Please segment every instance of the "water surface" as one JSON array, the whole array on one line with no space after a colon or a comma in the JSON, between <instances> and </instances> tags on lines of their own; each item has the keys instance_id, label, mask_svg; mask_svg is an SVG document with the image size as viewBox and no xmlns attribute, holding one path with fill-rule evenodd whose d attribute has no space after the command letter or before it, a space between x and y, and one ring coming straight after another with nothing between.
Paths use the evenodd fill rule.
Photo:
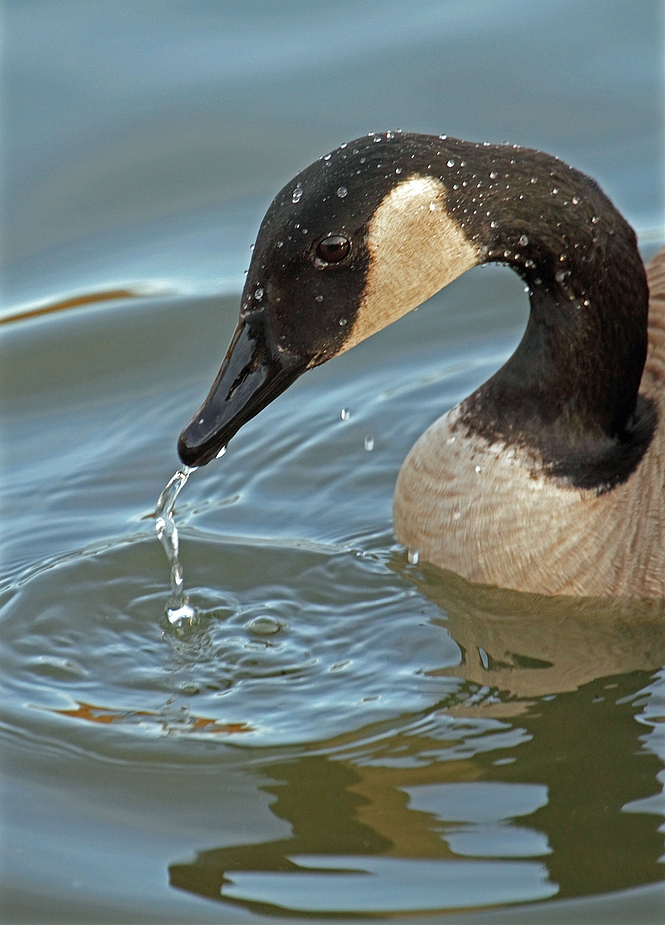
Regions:
<instances>
[{"instance_id":1,"label":"water surface","mask_svg":"<svg viewBox=\"0 0 665 925\"><path fill-rule=\"evenodd\" d=\"M58 3L9 3L8 28L13 31L8 87L10 127L6 288L2 332L3 569L0 590L1 726L3 765L3 902L7 921L257 921L280 915L455 913L459 922L491 916L566 921L594 914L657 921L663 871L665 638L662 608L617 602L558 601L478 588L409 560L391 532L391 501L396 475L409 447L432 421L491 374L513 350L526 320L526 297L519 279L500 267L473 271L393 327L303 378L235 436L225 457L194 473L178 499L177 519L187 595L198 616L189 628L168 622L169 568L155 534L155 499L176 468L175 439L207 391L235 325L244 268L261 213L278 187L316 155L364 131L392 127L541 145L595 174L638 228L646 255L662 240L662 97L657 4L504 3L481 16L476 4L416 2L407 22L397 4L378 17L373 4L245 4L221 16L217 3L151 5Z\"/></svg>"}]
</instances>

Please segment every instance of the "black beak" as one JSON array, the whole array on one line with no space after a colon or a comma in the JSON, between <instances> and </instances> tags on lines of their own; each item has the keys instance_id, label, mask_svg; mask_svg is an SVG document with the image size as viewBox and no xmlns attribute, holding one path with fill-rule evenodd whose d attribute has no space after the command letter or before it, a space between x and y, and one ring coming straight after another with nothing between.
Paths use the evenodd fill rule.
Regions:
<instances>
[{"instance_id":1,"label":"black beak","mask_svg":"<svg viewBox=\"0 0 665 925\"><path fill-rule=\"evenodd\" d=\"M287 354L283 356L276 354L267 341L263 325L249 320L238 324L219 372L205 401L183 430L178 441L178 453L183 463L193 468L205 465L217 456L239 429L292 384L307 367L307 363Z\"/></svg>"}]
</instances>

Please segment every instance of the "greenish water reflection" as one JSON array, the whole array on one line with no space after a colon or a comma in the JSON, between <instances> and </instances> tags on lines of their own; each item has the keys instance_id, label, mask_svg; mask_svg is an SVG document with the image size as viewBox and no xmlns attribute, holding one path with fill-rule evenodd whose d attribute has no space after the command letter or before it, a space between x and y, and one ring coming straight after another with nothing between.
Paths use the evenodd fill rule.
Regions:
<instances>
[{"instance_id":1,"label":"greenish water reflection","mask_svg":"<svg viewBox=\"0 0 665 925\"><path fill-rule=\"evenodd\" d=\"M657 811L654 783L662 769L662 760L645 745L645 727L634 721L649 698L650 670L665 661L665 628L661 605L542 598L470 586L458 579L429 570L416 579L421 589L446 606L449 617L441 620L462 648L464 660L452 671L466 682L443 704L400 729L378 727L342 741L315 744L316 752L268 765L270 781L260 789L274 797L270 812L290 826L290 836L258 844L240 844L198 851L195 861L169 865L170 883L180 889L268 914L384 913L488 905L550 897L564 898L636 887L661 880L662 837L651 813ZM412 871L414 861L424 862L421 881Z\"/></svg>"}]
</instances>

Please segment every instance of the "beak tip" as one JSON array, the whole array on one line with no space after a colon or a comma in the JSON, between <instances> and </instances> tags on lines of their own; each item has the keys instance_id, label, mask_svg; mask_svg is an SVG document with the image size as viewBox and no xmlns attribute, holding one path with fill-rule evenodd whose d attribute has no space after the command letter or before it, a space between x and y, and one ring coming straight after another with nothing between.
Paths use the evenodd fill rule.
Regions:
<instances>
[{"instance_id":1,"label":"beak tip","mask_svg":"<svg viewBox=\"0 0 665 925\"><path fill-rule=\"evenodd\" d=\"M182 463L191 468L200 467L205 465L215 457L215 452L210 450L206 451L206 447L191 438L189 425L183 429L178 439L177 448L178 455Z\"/></svg>"}]
</instances>

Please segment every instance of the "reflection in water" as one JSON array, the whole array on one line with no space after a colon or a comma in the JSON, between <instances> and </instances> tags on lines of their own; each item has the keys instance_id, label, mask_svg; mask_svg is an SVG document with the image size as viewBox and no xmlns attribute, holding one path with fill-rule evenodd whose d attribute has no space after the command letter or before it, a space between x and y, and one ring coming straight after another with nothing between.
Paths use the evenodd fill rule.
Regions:
<instances>
[{"instance_id":1,"label":"reflection in water","mask_svg":"<svg viewBox=\"0 0 665 925\"><path fill-rule=\"evenodd\" d=\"M456 669L445 668L445 675L456 674L468 680L520 698L539 697L573 690L597 678L638 670L659 668L665 661L665 602L612 598L603 599L541 596L470 584L458 576L426 566L416 574L416 583L422 593L441 607L447 616L441 621L463 651L462 664Z\"/></svg>"},{"instance_id":2,"label":"reflection in water","mask_svg":"<svg viewBox=\"0 0 665 925\"><path fill-rule=\"evenodd\" d=\"M644 745L644 726L634 720L644 705L651 670L665 662L665 629L660 605L615 601L555 600L471 586L454 576L411 570L421 591L445 606L449 618L440 622L450 630L465 655L459 667L440 670L464 678L462 690L395 732L395 724L317 746L317 752L266 766L272 781L262 789L275 796L271 811L291 826L291 836L275 841L202 850L193 862L170 865L170 884L180 889L269 914L370 913L465 908L607 892L660 881L662 844L655 817L634 802L651 797L663 762Z\"/></svg>"}]
</instances>

